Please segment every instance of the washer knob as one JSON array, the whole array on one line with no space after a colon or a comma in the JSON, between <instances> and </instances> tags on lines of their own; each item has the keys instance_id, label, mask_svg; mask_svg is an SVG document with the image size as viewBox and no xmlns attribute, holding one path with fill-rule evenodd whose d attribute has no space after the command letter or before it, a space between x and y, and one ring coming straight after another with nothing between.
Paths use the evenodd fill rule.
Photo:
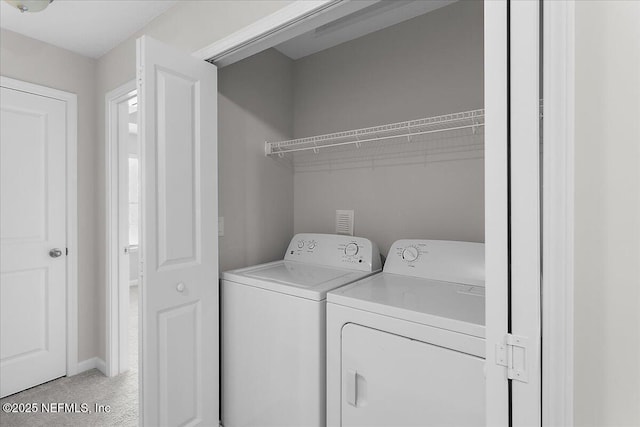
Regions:
<instances>
[{"instance_id":1,"label":"washer knob","mask_svg":"<svg viewBox=\"0 0 640 427\"><path fill-rule=\"evenodd\" d=\"M298 242L297 245L298 248L301 249L304 247L305 242L302 240Z\"/></svg>"},{"instance_id":2,"label":"washer knob","mask_svg":"<svg viewBox=\"0 0 640 427\"><path fill-rule=\"evenodd\" d=\"M309 251L310 250L313 250L315 248L316 244L315 242L310 242L308 246Z\"/></svg>"},{"instance_id":3,"label":"washer knob","mask_svg":"<svg viewBox=\"0 0 640 427\"><path fill-rule=\"evenodd\" d=\"M403 250L402 255L403 260L410 262L413 262L417 260L419 256L419 252L417 248L412 246L409 246Z\"/></svg>"},{"instance_id":4,"label":"washer knob","mask_svg":"<svg viewBox=\"0 0 640 427\"><path fill-rule=\"evenodd\" d=\"M355 243L350 243L346 245L345 250L345 255L349 256L353 256L357 254L359 250L359 248L357 244Z\"/></svg>"}]
</instances>

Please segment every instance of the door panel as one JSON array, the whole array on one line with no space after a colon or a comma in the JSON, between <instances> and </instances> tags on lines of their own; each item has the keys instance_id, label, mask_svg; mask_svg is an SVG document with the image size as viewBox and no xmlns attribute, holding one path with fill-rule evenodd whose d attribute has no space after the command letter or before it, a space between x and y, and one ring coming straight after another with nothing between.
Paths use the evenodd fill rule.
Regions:
<instances>
[{"instance_id":1,"label":"door panel","mask_svg":"<svg viewBox=\"0 0 640 427\"><path fill-rule=\"evenodd\" d=\"M143 36L138 42L138 83L141 154L141 189L142 195L141 236L142 366L142 425L217 425L219 419L218 308L217 225L217 89L216 67Z\"/></svg>"},{"instance_id":2,"label":"door panel","mask_svg":"<svg viewBox=\"0 0 640 427\"><path fill-rule=\"evenodd\" d=\"M164 367L159 373L161 414L160 425L185 425L197 418L202 411L198 397L201 392L202 386L200 381L202 362L199 357L198 347L202 346L200 328L202 323L200 301L183 306L169 309L159 313L159 352L160 366ZM169 412L170 405L176 405L176 410Z\"/></svg>"},{"instance_id":3,"label":"door panel","mask_svg":"<svg viewBox=\"0 0 640 427\"><path fill-rule=\"evenodd\" d=\"M158 146L158 207L158 263L161 268L195 262L199 259L200 204L201 200L198 162L201 158L200 153L200 134L195 127L200 124L200 111L196 111L197 81L161 69L156 72L158 116L157 142ZM179 205L182 209L171 209Z\"/></svg>"},{"instance_id":4,"label":"door panel","mask_svg":"<svg viewBox=\"0 0 640 427\"><path fill-rule=\"evenodd\" d=\"M66 131L65 102L6 88L1 88L1 163L0 238L1 242L0 275L0 363L1 395L5 396L61 376L66 375L66 266L64 253L66 245L66 183L65 179ZM59 247L62 256L54 258L49 256L49 250Z\"/></svg>"},{"instance_id":5,"label":"door panel","mask_svg":"<svg viewBox=\"0 0 640 427\"><path fill-rule=\"evenodd\" d=\"M541 220L540 209L540 154L541 150L540 129L540 70L539 0L511 1L510 14L511 29L510 38L510 74L511 78L510 109L511 127L510 174L511 190L510 194L511 218L511 334L527 337L527 352L523 359L516 362L527 371L525 382L512 380L512 425L517 426L541 426L541 328L541 262L540 239Z\"/></svg>"},{"instance_id":6,"label":"door panel","mask_svg":"<svg viewBox=\"0 0 640 427\"><path fill-rule=\"evenodd\" d=\"M2 238L4 242L12 241L45 241L47 232L47 187L46 164L47 160L46 131L46 112L21 110L17 106L9 105L11 99L3 100L2 111L3 138L2 153L2 164L3 178L2 197L3 205L1 221L2 225ZM19 96L23 98L28 95L18 95L12 91L10 97ZM2 89L4 95L8 89ZM19 181L13 178L19 177Z\"/></svg>"},{"instance_id":7,"label":"door panel","mask_svg":"<svg viewBox=\"0 0 640 427\"><path fill-rule=\"evenodd\" d=\"M505 368L497 364L496 351L496 344L503 343L508 330L509 302L508 294L509 280L509 236L508 135L508 22L508 0L484 1L485 21L484 29L485 61L485 236L485 251L486 288L485 301L486 341L486 383L487 417L486 421L488 426L508 426L510 421L510 399L508 382Z\"/></svg>"},{"instance_id":8,"label":"door panel","mask_svg":"<svg viewBox=\"0 0 640 427\"><path fill-rule=\"evenodd\" d=\"M485 426L485 400L484 359L397 335L353 324L346 324L342 330L342 427L405 426Z\"/></svg>"}]
</instances>

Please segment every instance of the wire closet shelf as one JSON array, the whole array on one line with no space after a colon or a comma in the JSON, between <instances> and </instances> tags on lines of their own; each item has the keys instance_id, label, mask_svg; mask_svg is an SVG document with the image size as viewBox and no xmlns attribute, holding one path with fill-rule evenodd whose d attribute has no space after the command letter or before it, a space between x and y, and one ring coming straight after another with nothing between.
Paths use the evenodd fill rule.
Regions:
<instances>
[{"instance_id":1,"label":"wire closet shelf","mask_svg":"<svg viewBox=\"0 0 640 427\"><path fill-rule=\"evenodd\" d=\"M403 138L410 142L412 137L420 135L466 129L472 129L474 133L479 127L484 126L484 109L473 110L413 120L377 126L289 140L273 142L265 142L265 156L277 155L281 157L288 153L311 150L317 153L326 148L349 145L353 145L359 148L363 145L370 142Z\"/></svg>"}]
</instances>

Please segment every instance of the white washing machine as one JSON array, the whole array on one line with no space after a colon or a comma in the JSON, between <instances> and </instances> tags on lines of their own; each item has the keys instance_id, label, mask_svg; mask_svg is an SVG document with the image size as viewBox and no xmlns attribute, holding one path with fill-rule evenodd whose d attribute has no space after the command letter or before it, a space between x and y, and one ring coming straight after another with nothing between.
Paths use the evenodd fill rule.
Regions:
<instances>
[{"instance_id":1,"label":"white washing machine","mask_svg":"<svg viewBox=\"0 0 640 427\"><path fill-rule=\"evenodd\" d=\"M333 291L327 295L327 426L396 426L485 426L485 390L484 367L485 349L484 244L463 242L424 240L401 240L394 243L389 252L383 272Z\"/></svg>"},{"instance_id":2,"label":"white washing machine","mask_svg":"<svg viewBox=\"0 0 640 427\"><path fill-rule=\"evenodd\" d=\"M373 274L381 269L380 255L377 246L369 240L357 237L319 234L298 234L292 239L283 260L222 273L221 305L222 399L221 415L223 427L266 426L326 426L326 296L327 292Z\"/></svg>"}]
</instances>

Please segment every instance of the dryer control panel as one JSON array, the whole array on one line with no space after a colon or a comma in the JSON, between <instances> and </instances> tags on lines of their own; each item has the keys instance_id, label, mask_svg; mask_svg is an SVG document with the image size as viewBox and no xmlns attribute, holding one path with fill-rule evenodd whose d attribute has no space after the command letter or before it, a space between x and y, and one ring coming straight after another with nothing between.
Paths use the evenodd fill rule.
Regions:
<instances>
[{"instance_id":1,"label":"dryer control panel","mask_svg":"<svg viewBox=\"0 0 640 427\"><path fill-rule=\"evenodd\" d=\"M352 269L362 271L376 271L381 269L381 259L379 250L376 244L365 238L341 235L301 233L294 236L290 243L284 258L289 261L297 261L334 267Z\"/></svg>"},{"instance_id":2,"label":"dryer control panel","mask_svg":"<svg viewBox=\"0 0 640 427\"><path fill-rule=\"evenodd\" d=\"M383 272L451 282L480 286L484 286L485 281L484 250L484 243L480 243L453 241L404 239L397 241L391 246Z\"/></svg>"}]
</instances>

